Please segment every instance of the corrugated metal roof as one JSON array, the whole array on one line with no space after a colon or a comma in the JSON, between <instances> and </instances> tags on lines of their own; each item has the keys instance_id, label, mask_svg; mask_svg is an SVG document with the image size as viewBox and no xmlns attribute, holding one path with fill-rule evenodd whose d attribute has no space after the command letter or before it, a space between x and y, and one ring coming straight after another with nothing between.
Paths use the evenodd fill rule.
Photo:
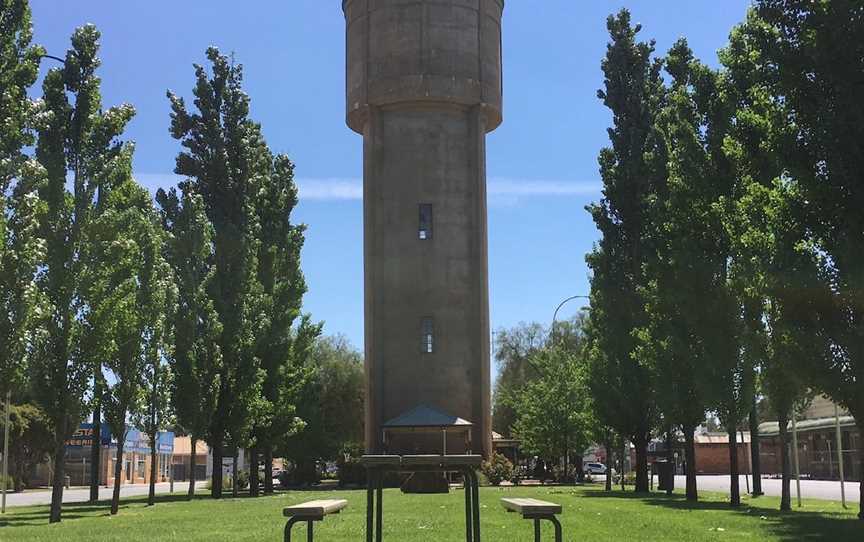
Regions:
<instances>
[{"instance_id":1,"label":"corrugated metal roof","mask_svg":"<svg viewBox=\"0 0 864 542\"><path fill-rule=\"evenodd\" d=\"M437 427L460 426L473 426L471 422L459 417L449 415L432 408L425 405L420 405L411 410L396 417L383 424L384 427Z\"/></svg>"},{"instance_id":2,"label":"corrugated metal roof","mask_svg":"<svg viewBox=\"0 0 864 542\"><path fill-rule=\"evenodd\" d=\"M728 445L729 441L729 437L727 433L723 432L711 432L709 433L698 433L694 435L694 440L695 444L724 444ZM749 432L744 431L743 434L743 440L741 433L737 433L737 443L748 443L751 441Z\"/></svg>"},{"instance_id":3,"label":"corrugated metal roof","mask_svg":"<svg viewBox=\"0 0 864 542\"><path fill-rule=\"evenodd\" d=\"M835 419L832 415L832 417L801 420L797 422L797 428L799 432L833 428L835 425ZM776 420L772 422L765 422L759 425L759 431L761 436L775 436L779 435L779 424ZM839 416L839 423L841 427L847 427L856 425L854 417L850 416ZM788 424L789 431L792 430L791 420Z\"/></svg>"}]
</instances>

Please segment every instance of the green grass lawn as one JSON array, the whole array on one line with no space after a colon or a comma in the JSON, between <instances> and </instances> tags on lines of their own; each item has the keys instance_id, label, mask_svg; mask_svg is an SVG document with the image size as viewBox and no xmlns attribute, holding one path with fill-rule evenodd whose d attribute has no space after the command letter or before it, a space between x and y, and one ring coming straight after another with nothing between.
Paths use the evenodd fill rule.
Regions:
<instances>
[{"instance_id":1,"label":"green grass lawn","mask_svg":"<svg viewBox=\"0 0 864 542\"><path fill-rule=\"evenodd\" d=\"M690 506L679 493L670 498L658 493L643 497L617 491L608 494L598 487L557 487L480 488L482 539L489 542L533 541L532 523L504 511L498 499L508 496L532 497L561 503L565 509L561 518L566 541L634 541L798 540L864 541L864 523L854 518L858 508L844 511L838 503L805 500L804 507L783 515L776 511L779 499L768 497L746 500L738 511L730 510L721 494L703 494L700 503ZM281 540L283 526L282 507L317 498L346 498L350 507L316 525L316 541L365 541L365 491L295 491L255 499L243 498L212 501L202 496L189 503L179 496L161 496L155 507L146 507L141 497L123 501L119 516L109 517L106 505L65 505L62 524L47 525L48 507L11 508L0 521L0 541L54 542L101 541L273 541ZM403 495L397 490L384 491L384 536L391 542L441 541L464 541L464 503L462 490L454 490L448 495ZM296 525L293 538L305 541L305 525ZM544 526L544 540L552 540L551 526Z\"/></svg>"}]
</instances>

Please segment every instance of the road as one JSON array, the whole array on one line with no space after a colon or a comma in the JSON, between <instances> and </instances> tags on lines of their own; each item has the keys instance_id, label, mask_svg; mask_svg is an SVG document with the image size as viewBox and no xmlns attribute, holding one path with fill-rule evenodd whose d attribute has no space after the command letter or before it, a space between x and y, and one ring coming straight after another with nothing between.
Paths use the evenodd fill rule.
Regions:
<instances>
[{"instance_id":1,"label":"road","mask_svg":"<svg viewBox=\"0 0 864 542\"><path fill-rule=\"evenodd\" d=\"M51 490L39 490L20 493L13 493L7 494L7 507L39 505L51 504ZM63 503L87 502L89 498L89 488L82 488L77 487L64 490ZM143 496L149 494L149 485L145 484L121 485L120 497ZM99 500L109 500L112 496L113 488L100 487ZM184 494L188 489L188 482L174 482L174 492ZM165 494L170 492L170 483L157 483L156 488L156 494ZM196 491L204 490L207 482L199 481L196 485Z\"/></svg>"},{"instance_id":2,"label":"road","mask_svg":"<svg viewBox=\"0 0 864 542\"><path fill-rule=\"evenodd\" d=\"M841 501L841 490L839 481L801 480L801 495L803 499L815 499ZM728 475L720 475L712 476L702 475L697 477L697 489L729 493L730 478ZM762 478L762 484L763 494L770 496L781 496L781 481L777 479ZM860 502L859 482L847 482L845 484L846 502ZM676 488L685 488L685 476L676 476ZM740 492L745 493L747 487L744 476L739 476ZM796 490L795 481L792 480L791 487L793 502L796 497Z\"/></svg>"}]
</instances>

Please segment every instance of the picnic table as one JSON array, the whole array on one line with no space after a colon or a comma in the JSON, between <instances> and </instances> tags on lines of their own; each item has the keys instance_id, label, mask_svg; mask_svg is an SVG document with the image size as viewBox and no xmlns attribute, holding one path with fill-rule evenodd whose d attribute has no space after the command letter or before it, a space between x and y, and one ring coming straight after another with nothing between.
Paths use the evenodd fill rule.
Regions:
<instances>
[{"instance_id":1,"label":"picnic table","mask_svg":"<svg viewBox=\"0 0 864 542\"><path fill-rule=\"evenodd\" d=\"M556 516L562 512L562 506L559 504L531 498L502 498L501 502L504 508L509 512L514 512L522 514L523 519L533 520L534 524L535 542L540 542L541 538L540 520L547 520L553 524L555 531L555 538L556 542L562 542L562 531L560 523Z\"/></svg>"},{"instance_id":2,"label":"picnic table","mask_svg":"<svg viewBox=\"0 0 864 542\"><path fill-rule=\"evenodd\" d=\"M481 455L364 455L360 461L367 471L367 517L366 538L367 542L373 542L373 531L375 542L382 542L383 532L383 484L385 476L388 472L438 472L442 473L458 472L463 475L465 486L465 510L466 542L480 542L479 503L479 484L476 472L482 461Z\"/></svg>"}]
</instances>

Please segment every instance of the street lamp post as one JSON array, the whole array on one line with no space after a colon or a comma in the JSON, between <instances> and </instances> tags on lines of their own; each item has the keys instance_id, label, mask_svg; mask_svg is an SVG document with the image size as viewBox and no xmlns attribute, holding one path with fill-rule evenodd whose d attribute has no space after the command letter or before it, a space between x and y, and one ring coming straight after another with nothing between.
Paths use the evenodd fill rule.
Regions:
<instances>
[{"instance_id":1,"label":"street lamp post","mask_svg":"<svg viewBox=\"0 0 864 542\"><path fill-rule=\"evenodd\" d=\"M557 319L557 315L560 309L567 303L575 299L590 299L590 297L585 295L574 295L563 300L556 308L553 315L550 331L550 339L554 338L555 327Z\"/></svg>"}]
</instances>

